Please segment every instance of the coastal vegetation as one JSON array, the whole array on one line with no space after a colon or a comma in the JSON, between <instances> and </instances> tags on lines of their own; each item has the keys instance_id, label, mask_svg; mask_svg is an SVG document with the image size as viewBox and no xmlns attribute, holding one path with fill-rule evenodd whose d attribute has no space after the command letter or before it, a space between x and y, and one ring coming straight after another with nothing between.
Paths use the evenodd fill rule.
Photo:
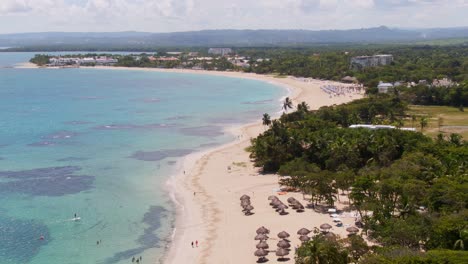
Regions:
<instances>
[{"instance_id":1,"label":"coastal vegetation","mask_svg":"<svg viewBox=\"0 0 468 264\"><path fill-rule=\"evenodd\" d=\"M400 127L409 122L418 123L422 131L434 123L426 118L414 117L414 107L408 107L407 103L396 95L378 94L346 104L321 108L311 112L304 103L297 107L297 111L283 114L279 119L268 122L268 129L252 141L249 150L256 166L261 167L264 172L279 173L281 185L300 190L313 207L331 207L340 199L349 199L349 209L357 211L367 238L379 246L368 247L358 241L325 239L319 232L310 242L301 245L296 256L296 263L442 263L433 260L445 259L446 263L460 263L468 258L466 247L468 240L468 143L457 134L439 135L434 139L419 132L391 129L348 128L355 123L390 124ZM329 254L330 258L320 256Z\"/></svg>"},{"instance_id":2,"label":"coastal vegetation","mask_svg":"<svg viewBox=\"0 0 468 264\"><path fill-rule=\"evenodd\" d=\"M39 66L43 66L49 63L50 61L50 56L41 54L36 54L32 59L31 57L30 62L35 64Z\"/></svg>"}]
</instances>

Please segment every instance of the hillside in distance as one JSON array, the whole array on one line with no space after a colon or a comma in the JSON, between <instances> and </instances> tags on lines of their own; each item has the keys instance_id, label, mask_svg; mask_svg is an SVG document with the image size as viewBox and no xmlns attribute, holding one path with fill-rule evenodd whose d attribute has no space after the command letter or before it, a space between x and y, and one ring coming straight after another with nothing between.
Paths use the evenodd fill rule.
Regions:
<instances>
[{"instance_id":1,"label":"hillside in distance","mask_svg":"<svg viewBox=\"0 0 468 264\"><path fill-rule=\"evenodd\" d=\"M50 47L63 48L73 46L81 46L99 48L105 47L110 48L129 47L139 49L153 47L187 47L228 46L233 47L240 46L244 47L255 46L303 46L321 44L359 43L392 43L417 42L431 40L455 38L468 38L468 27L431 29L395 29L382 26L374 28L343 30L320 30L316 31L310 30L209 30L182 32L166 33L131 32L95 32L91 33L79 32L74 33L58 32L32 33L4 34L0 36L0 47L26 48L31 47Z\"/></svg>"}]
</instances>

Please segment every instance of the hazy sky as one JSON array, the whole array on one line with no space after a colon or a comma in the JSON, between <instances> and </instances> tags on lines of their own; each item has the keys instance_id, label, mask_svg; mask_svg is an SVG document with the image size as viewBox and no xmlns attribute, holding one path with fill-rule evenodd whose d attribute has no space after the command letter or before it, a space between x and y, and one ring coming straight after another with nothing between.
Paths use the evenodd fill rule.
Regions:
<instances>
[{"instance_id":1,"label":"hazy sky","mask_svg":"<svg viewBox=\"0 0 468 264\"><path fill-rule=\"evenodd\" d=\"M165 32L210 29L313 29L343 29L369 27L384 25L392 27L437 27L468 26L468 0L36 0L35 0L0 0L0 33L56 31L124 31L128 30L158 32Z\"/></svg>"}]
</instances>

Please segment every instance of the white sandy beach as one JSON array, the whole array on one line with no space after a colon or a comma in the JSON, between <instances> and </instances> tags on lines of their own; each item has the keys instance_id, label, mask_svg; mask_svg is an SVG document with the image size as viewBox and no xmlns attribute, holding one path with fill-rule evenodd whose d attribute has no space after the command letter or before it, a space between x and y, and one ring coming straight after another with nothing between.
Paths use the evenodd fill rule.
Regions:
<instances>
[{"instance_id":1,"label":"white sandy beach","mask_svg":"<svg viewBox=\"0 0 468 264\"><path fill-rule=\"evenodd\" d=\"M254 167L245 148L250 145L250 140L266 129L261 123L262 116L258 116L259 122L228 130L239 139L235 141L208 151L190 154L180 166L180 174L173 177L168 182L177 210L175 229L171 239L169 251L163 262L173 264L198 263L255 263L258 259L254 254L258 241L254 240L257 228L264 226L271 230L268 242L270 252L267 263L279 263L274 251L279 240L276 235L283 230L289 233L292 247L287 263L294 263L294 247L301 245L296 233L302 226L311 230L324 223L334 224L329 215L317 213L308 208L302 213L298 213L291 209L287 209L288 215L281 216L269 205L268 196L277 194L279 188L277 175L267 175L259 174L259 169ZM331 84L344 85L340 83L316 80L306 82L293 78L276 78L272 76L233 72L224 72L189 70L111 67L93 67L94 69L113 70L130 70L206 74L260 80L289 89L289 96L295 105L304 101L314 110L322 106L345 103L363 97L362 93L343 96L331 96L320 89L322 85ZM244 194L251 196L254 215L246 216L242 213L239 198ZM347 235L346 227L354 224L354 218L350 215L341 216L344 227L334 227L331 231L343 237ZM303 204L307 204L300 193L289 193L278 197L287 205L286 198L294 197ZM199 241L198 247L192 248L191 242ZM345 205L337 203L337 208Z\"/></svg>"},{"instance_id":2,"label":"white sandy beach","mask_svg":"<svg viewBox=\"0 0 468 264\"><path fill-rule=\"evenodd\" d=\"M327 214L320 214L308 209L302 214L288 208L289 215L281 216L269 206L268 196L277 194L278 187L278 175L259 175L258 168L254 168L245 149L250 145L250 138L254 137L265 130L261 123L261 116L259 116L259 123L247 125L230 131L240 138L236 141L207 152L194 154L186 158L183 167L186 173L177 176L170 187L175 189L178 212L173 240L165 263L256 263L258 258L254 256L255 246L258 242L254 240L257 228L264 226L270 229L269 250L275 250L279 240L276 234L284 230L291 234L290 240L293 248L301 244L296 233L302 227L312 229L324 223L332 224L332 219ZM210 72L175 70L166 70L173 72L190 72L202 74L213 74L225 76L255 79L286 87L291 91L290 96L295 104L305 101L313 110L325 105L338 104L361 98L361 94L331 97L320 89L321 85L333 83L326 81L301 82L292 78L275 78L271 76L228 72ZM251 196L254 215L246 216L241 212L239 197L244 194ZM333 227L332 232L346 237L346 226L354 224L354 217L343 215L343 227ZM285 204L287 198L291 196L306 204L300 193L290 193L279 197ZM267 257L270 263L278 263L274 251ZM191 242L199 240L199 247L191 248ZM292 249L288 263L295 262Z\"/></svg>"}]
</instances>

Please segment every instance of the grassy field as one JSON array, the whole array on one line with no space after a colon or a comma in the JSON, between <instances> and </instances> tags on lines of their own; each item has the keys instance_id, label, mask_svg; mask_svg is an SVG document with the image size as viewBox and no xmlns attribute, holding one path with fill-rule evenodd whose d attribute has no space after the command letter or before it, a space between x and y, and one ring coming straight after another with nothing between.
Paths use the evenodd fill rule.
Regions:
<instances>
[{"instance_id":1,"label":"grassy field","mask_svg":"<svg viewBox=\"0 0 468 264\"><path fill-rule=\"evenodd\" d=\"M438 106L410 106L409 108L408 115L416 117L416 121L413 122L411 117L406 119L404 125L406 127L416 127L419 131L421 127L420 123L421 117L427 117L428 125L423 130L424 134L435 137L437 134L442 133L447 136L453 133L457 133L463 136L464 140L468 140L468 110L463 112L454 107Z\"/></svg>"}]
</instances>

